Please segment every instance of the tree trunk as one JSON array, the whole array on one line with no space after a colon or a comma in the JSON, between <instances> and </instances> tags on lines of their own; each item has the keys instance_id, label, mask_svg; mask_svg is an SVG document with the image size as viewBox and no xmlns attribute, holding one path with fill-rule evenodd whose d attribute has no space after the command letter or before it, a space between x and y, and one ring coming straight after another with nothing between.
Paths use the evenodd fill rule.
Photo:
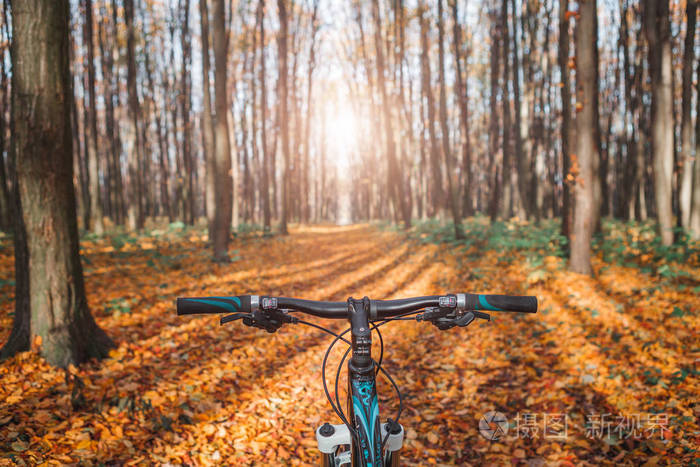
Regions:
<instances>
[{"instance_id":1,"label":"tree trunk","mask_svg":"<svg viewBox=\"0 0 700 467\"><path fill-rule=\"evenodd\" d=\"M453 179L452 160L449 136L449 130L447 118L446 87L445 71L444 28L443 0L438 0L438 21L439 51L440 111L441 135L443 154L447 175L448 189L450 197L450 207L454 224L455 238L460 239L465 238L461 227L461 212L457 188Z\"/></svg>"},{"instance_id":2,"label":"tree trunk","mask_svg":"<svg viewBox=\"0 0 700 467\"><path fill-rule=\"evenodd\" d=\"M301 104L297 94L297 74L298 58L300 54L299 45L299 27L302 14L296 16L291 35L291 49L288 54L292 57L292 65L287 80L288 124L288 132L290 140L290 167L288 175L290 180L297 180L300 182L294 183L288 182L287 186L288 212L288 218L295 219L299 219L299 207L301 178L300 167L301 150L300 146L303 133L301 122Z\"/></svg>"},{"instance_id":3,"label":"tree trunk","mask_svg":"<svg viewBox=\"0 0 700 467\"><path fill-rule=\"evenodd\" d=\"M510 49L509 45L511 41L508 20L508 0L503 0L501 14L501 29L503 36L502 48L503 56L502 107L503 106L503 137L502 148L503 152L501 186L502 195L498 199L499 208L498 210L504 219L510 218L512 214L512 188L511 133L510 91L508 86L510 78Z\"/></svg>"},{"instance_id":4,"label":"tree trunk","mask_svg":"<svg viewBox=\"0 0 700 467\"><path fill-rule=\"evenodd\" d=\"M628 23L628 0L621 0L621 17L620 40L623 56L623 62L625 89L625 109L626 113L624 119L626 155L626 162L622 179L624 192L623 201L625 213L628 219L634 219L636 194L635 188L637 180L637 134L635 118L637 112L639 88L635 85L639 79L641 71L637 63L635 63L633 76L629 48L630 37Z\"/></svg>"},{"instance_id":5,"label":"tree trunk","mask_svg":"<svg viewBox=\"0 0 700 467\"><path fill-rule=\"evenodd\" d=\"M579 16L577 20L575 36L577 105L576 128L576 155L572 162L571 172L575 173L573 230L571 234L571 254L570 267L572 271L584 274L591 274L591 240L597 217L595 195L596 160L599 159L598 146L596 140L597 126L598 84L597 41L597 23L596 0L582 0L579 4Z\"/></svg>"},{"instance_id":6,"label":"tree trunk","mask_svg":"<svg viewBox=\"0 0 700 467\"><path fill-rule=\"evenodd\" d=\"M258 10L261 51L260 73L261 111L261 137L262 155L263 159L262 164L262 171L260 189L260 194L262 198L263 212L263 229L265 233L269 232L271 227L270 193L269 186L270 164L270 156L267 149L268 148L266 128L267 124L267 99L265 67L266 60L265 53L264 14L264 10L265 0L259 0L258 6Z\"/></svg>"},{"instance_id":7,"label":"tree trunk","mask_svg":"<svg viewBox=\"0 0 700 467\"><path fill-rule=\"evenodd\" d=\"M260 175L260 149L258 145L258 91L256 67L257 65L258 49L262 49L257 43L260 15L257 7L255 16L256 20L255 24L251 32L253 37L252 50L252 66L250 72L249 81L248 85L252 94L251 120L252 150L251 171L250 175L251 179L249 183L246 183L250 191L246 196L250 204L250 217L249 221L253 224L258 222L259 213L262 212L261 205L261 201L258 196Z\"/></svg>"},{"instance_id":8,"label":"tree trunk","mask_svg":"<svg viewBox=\"0 0 700 467\"><path fill-rule=\"evenodd\" d=\"M216 169L215 186L216 198L215 207L213 236L212 238L214 261L228 261L228 246L230 234L233 196L232 189L231 162L231 153L228 128L227 63L227 40L225 26L225 0L213 0L213 36L215 64L215 105L216 115L215 138Z\"/></svg>"},{"instance_id":9,"label":"tree trunk","mask_svg":"<svg viewBox=\"0 0 700 467\"><path fill-rule=\"evenodd\" d=\"M14 183L10 209L14 219L13 226L15 285L13 326L8 340L0 350L0 362L16 354L30 349L30 315L29 270L29 260L25 225L23 220L18 183ZM11 150L13 154L9 157L16 157L16 151ZM16 172L13 177L17 181Z\"/></svg>"},{"instance_id":10,"label":"tree trunk","mask_svg":"<svg viewBox=\"0 0 700 467\"><path fill-rule=\"evenodd\" d=\"M462 150L462 181L463 185L462 198L462 217L467 217L473 215L473 203L470 195L471 191L472 176L471 145L469 131L469 111L468 90L466 84L468 81L468 73L463 77L461 52L460 48L463 41L458 11L458 0L450 0L453 20L453 47L457 90L456 91L460 113L461 144Z\"/></svg>"},{"instance_id":11,"label":"tree trunk","mask_svg":"<svg viewBox=\"0 0 700 467\"><path fill-rule=\"evenodd\" d=\"M83 99L82 104L83 114L81 119L78 110L78 103L77 97L73 96L73 109L72 118L74 118L73 136L74 140L77 144L75 149L77 176L76 180L80 188L80 196L78 202L78 211L82 220L83 228L87 229L89 226L90 208L88 171L87 166L87 154L83 153L83 149L87 152L87 141L86 116L87 106L84 99L85 95L83 91ZM73 40L70 47L74 58L76 47L75 42ZM80 76L76 69L74 74L76 78ZM74 82L75 88L80 81L77 79ZM82 130L83 137L80 136Z\"/></svg>"},{"instance_id":12,"label":"tree trunk","mask_svg":"<svg viewBox=\"0 0 700 467\"><path fill-rule=\"evenodd\" d=\"M491 26L493 30L491 37L490 60L490 102L489 107L490 111L489 138L489 163L487 179L491 180L490 193L490 203L489 208L491 222L495 221L498 215L498 206L502 191L501 181L499 181L499 174L496 162L498 151L499 138L498 133L499 120L497 108L500 70L500 48L502 36L502 26L497 19L495 9L489 13Z\"/></svg>"},{"instance_id":13,"label":"tree trunk","mask_svg":"<svg viewBox=\"0 0 700 467\"><path fill-rule=\"evenodd\" d=\"M6 162L5 156L7 143L6 134L7 123L6 120L6 111L9 107L9 98L8 75L5 64L5 53L3 50L0 54L0 92L1 96L0 105L0 206L0 230L5 231L10 229L12 225L13 213L13 200L10 191L8 175L9 171L9 161ZM5 27L2 32L7 33L7 18L3 15ZM9 39L9 33L0 37L0 41L4 41Z\"/></svg>"},{"instance_id":14,"label":"tree trunk","mask_svg":"<svg viewBox=\"0 0 700 467\"><path fill-rule=\"evenodd\" d=\"M316 37L320 24L317 18L319 1L315 0L311 20L311 26L312 30L311 37L311 42L309 46L309 57L307 81L307 103L305 123L304 144L302 187L302 194L303 198L302 209L302 222L309 222L311 215L310 191L309 187L310 173L310 155L311 151L310 142L310 131L313 114L313 101L312 97L313 89L313 75L316 63Z\"/></svg>"},{"instance_id":15,"label":"tree trunk","mask_svg":"<svg viewBox=\"0 0 700 467\"><path fill-rule=\"evenodd\" d=\"M561 235L567 239L567 245L571 245L571 237L573 217L573 210L572 196L573 184L569 177L571 173L571 160L570 139L572 132L571 114L572 116L570 83L569 78L569 25L568 16L569 0L561 0L559 6L559 32L558 63L560 71L561 83L562 116L561 131L561 138L563 178L562 216Z\"/></svg>"},{"instance_id":16,"label":"tree trunk","mask_svg":"<svg viewBox=\"0 0 700 467\"><path fill-rule=\"evenodd\" d=\"M17 1L12 3L13 23L12 66L13 152L17 162L17 172L23 219L26 227L29 274L31 336L40 338L40 353L51 364L64 367L94 358L105 357L113 343L95 322L87 306L79 251L73 182L72 147L70 123L70 104L71 88L69 64L69 8L67 0L43 1L37 0Z\"/></svg>"},{"instance_id":17,"label":"tree trunk","mask_svg":"<svg viewBox=\"0 0 700 467\"><path fill-rule=\"evenodd\" d=\"M522 206L526 215L531 216L533 211L532 200L532 189L536 190L539 185L544 183L543 179L535 179L535 187L529 185L529 179L527 175L530 164L526 157L526 153L523 151L521 103L520 82L520 62L518 49L517 18L517 13L515 0L512 0L512 4L513 16L512 20L513 28L513 68L512 72L514 104L514 142L515 156L517 167L518 190Z\"/></svg>"},{"instance_id":18,"label":"tree trunk","mask_svg":"<svg viewBox=\"0 0 700 467\"><path fill-rule=\"evenodd\" d=\"M694 52L697 0L688 0L686 8L687 24L684 46L683 66L682 71L681 130L681 164L680 197L681 225L687 230L690 226L691 209L692 203L693 177L692 119L691 114L692 95L693 65L695 61ZM696 155L696 161L700 156Z\"/></svg>"},{"instance_id":19,"label":"tree trunk","mask_svg":"<svg viewBox=\"0 0 700 467\"><path fill-rule=\"evenodd\" d=\"M204 146L204 155L206 175L205 176L205 197L206 211L210 241L213 237L214 221L216 207L215 202L216 197L215 186L216 167L215 160L215 144L211 105L210 86L209 73L210 75L209 22L207 0L199 0L202 53L203 104L202 127Z\"/></svg>"},{"instance_id":20,"label":"tree trunk","mask_svg":"<svg viewBox=\"0 0 700 467\"><path fill-rule=\"evenodd\" d=\"M376 61L377 83L380 93L383 112L385 139L388 166L387 169L387 185L393 195L394 209L400 213L404 223L404 229L410 228L411 222L411 214L408 208L404 195L404 190L401 173L398 164L396 154L396 148L391 117L390 102L386 88L384 56L383 44L381 30L381 18L378 4L375 1L372 5L372 13L375 29L375 39Z\"/></svg>"},{"instance_id":21,"label":"tree trunk","mask_svg":"<svg viewBox=\"0 0 700 467\"><path fill-rule=\"evenodd\" d=\"M102 220L102 206L100 198L99 153L97 149L97 110L95 102L95 45L92 30L92 0L85 0L85 20L83 28L84 35L83 39L87 44L87 51L88 87L89 101L88 120L86 123L88 130L88 141L86 141L88 148L88 169L90 173L90 229L96 234L101 236L104 232L104 226Z\"/></svg>"},{"instance_id":22,"label":"tree trunk","mask_svg":"<svg viewBox=\"0 0 700 467\"><path fill-rule=\"evenodd\" d=\"M103 81L105 112L105 126L108 143L107 165L108 169L107 186L107 191L112 208L111 217L119 225L123 220L122 212L123 206L121 187L121 168L118 162L119 156L119 138L118 125L115 121L113 62L113 52L107 33L107 28L104 21L98 21L98 31L100 51L100 59ZM101 10L101 16L107 17L105 6ZM112 24L111 32L115 30ZM111 37L115 37L112 32Z\"/></svg>"},{"instance_id":23,"label":"tree trunk","mask_svg":"<svg viewBox=\"0 0 700 467\"><path fill-rule=\"evenodd\" d=\"M444 207L444 197L442 189L443 180L440 159L440 148L437 141L437 135L435 124L437 117L435 113L435 107L432 89L432 83L429 53L430 45L428 35L428 20L425 15L425 6L420 6L419 17L421 33L421 87L427 109L427 123L430 142L430 147L431 183L432 213L428 216L438 214Z\"/></svg>"},{"instance_id":24,"label":"tree trunk","mask_svg":"<svg viewBox=\"0 0 700 467\"><path fill-rule=\"evenodd\" d=\"M649 47L649 54L648 58L652 90L651 130L653 159L654 190L660 235L664 246L670 246L673 242L672 184L673 176L674 142L672 76L672 55L670 35L669 0L644 0L644 27Z\"/></svg>"},{"instance_id":25,"label":"tree trunk","mask_svg":"<svg viewBox=\"0 0 700 467\"><path fill-rule=\"evenodd\" d=\"M195 201L194 178L196 170L191 144L192 138L192 122L190 117L191 101L191 39L189 36L189 18L190 0L184 0L184 5L179 9L182 15L181 32L182 68L181 73L179 102L180 102L183 126L182 155L184 164L185 172L184 209L184 220L189 224L194 225L196 219L195 206Z\"/></svg>"},{"instance_id":26,"label":"tree trunk","mask_svg":"<svg viewBox=\"0 0 700 467\"><path fill-rule=\"evenodd\" d=\"M136 67L134 45L135 40L134 21L134 0L124 0L124 14L127 31L127 79L129 120L130 128L129 133L130 143L127 156L128 172L127 221L129 230L142 229L144 220L143 216L141 198L142 198L140 176L138 168L142 157L139 125L140 111L140 105L136 85Z\"/></svg>"},{"instance_id":27,"label":"tree trunk","mask_svg":"<svg viewBox=\"0 0 700 467\"><path fill-rule=\"evenodd\" d=\"M86 142L88 158L90 205L90 224L89 229L98 235L102 235L104 231L102 206L100 200L99 157L97 138L97 121L95 81L94 49L93 26L92 0L84 0L85 13L84 24L84 41L87 45L87 51L88 89L89 99L88 118L86 123L88 138Z\"/></svg>"},{"instance_id":28,"label":"tree trunk","mask_svg":"<svg viewBox=\"0 0 700 467\"><path fill-rule=\"evenodd\" d=\"M695 133L695 149L694 176L690 223L691 238L694 240L700 240L700 61L696 61L696 71L698 78L696 81L696 110Z\"/></svg>"},{"instance_id":29,"label":"tree trunk","mask_svg":"<svg viewBox=\"0 0 700 467\"><path fill-rule=\"evenodd\" d=\"M288 196L288 185L290 157L288 118L288 98L287 100L288 91L287 80L288 82L287 51L288 27L287 0L277 0L280 28L278 39L278 58L279 64L278 79L279 85L278 108L278 120L280 124L282 151L284 165L282 179L282 197L280 231L281 234L286 235L288 231L287 227L289 203Z\"/></svg>"},{"instance_id":30,"label":"tree trunk","mask_svg":"<svg viewBox=\"0 0 700 467\"><path fill-rule=\"evenodd\" d=\"M19 352L30 350L30 304L29 281L29 260L27 247L26 228L23 220L19 188L17 181L16 162L17 152L12 144L8 152L8 174L12 182L12 192L7 194L8 198L8 205L13 221L14 262L15 278L15 289L13 326L8 340L0 350L0 361L10 357ZM3 104L8 104L7 94L3 92ZM75 102L71 98L71 106ZM10 127L13 125L11 116ZM8 88L3 85L3 91ZM4 121L4 111L1 119Z\"/></svg>"},{"instance_id":31,"label":"tree trunk","mask_svg":"<svg viewBox=\"0 0 700 467\"><path fill-rule=\"evenodd\" d=\"M166 139L163 135L163 125L161 119L161 115L168 115L165 111L161 112L156 103L156 95L151 64L151 56L148 45L144 49L144 67L146 72L147 82L150 97L148 101L153 107L153 111L155 119L156 128L155 128L158 147L158 166L160 174L158 186L159 186L159 203L153 203L153 214L160 213L160 209L163 208L167 214L169 211L168 174L166 161L168 157L166 146ZM155 174L152 173L153 185L155 185ZM162 109L165 110L165 104Z\"/></svg>"}]
</instances>

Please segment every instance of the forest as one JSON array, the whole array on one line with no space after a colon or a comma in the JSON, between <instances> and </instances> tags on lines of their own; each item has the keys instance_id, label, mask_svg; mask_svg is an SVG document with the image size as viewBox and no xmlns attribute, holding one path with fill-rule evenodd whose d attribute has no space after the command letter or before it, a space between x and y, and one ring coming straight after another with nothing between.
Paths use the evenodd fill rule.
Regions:
<instances>
[{"instance_id":1,"label":"forest","mask_svg":"<svg viewBox=\"0 0 700 467\"><path fill-rule=\"evenodd\" d=\"M553 464L688 465L699 462L698 431L700 288L700 40L696 0L3 0L0 16L0 382L0 465L269 465L308 465L318 461L313 431L331 416L319 375L326 342L316 330L299 326L269 335L236 322L220 327L214 318L177 316L176 297L254 294L342 301L351 296L378 299L466 292L537 296L536 315L493 314L492 320L443 332L426 324L400 321L382 328L381 347L398 383L409 396L401 422L406 427L402 459L410 465ZM485 439L479 418L493 410L507 415L511 432L499 439ZM391 381L376 377L383 417L398 408ZM550 415L564 416L565 436L557 438L543 424ZM335 366L346 361L338 349L328 356ZM334 397L350 397L344 381ZM336 334L345 328L321 319Z\"/></svg>"}]
</instances>

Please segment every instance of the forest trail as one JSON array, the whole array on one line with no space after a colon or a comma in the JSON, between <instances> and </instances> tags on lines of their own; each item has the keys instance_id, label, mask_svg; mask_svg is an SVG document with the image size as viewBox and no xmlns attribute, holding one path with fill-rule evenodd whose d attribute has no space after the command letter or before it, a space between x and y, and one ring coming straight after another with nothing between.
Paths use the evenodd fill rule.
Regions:
<instances>
[{"instance_id":1,"label":"forest trail","mask_svg":"<svg viewBox=\"0 0 700 467\"><path fill-rule=\"evenodd\" d=\"M492 314L492 322L477 321L468 328L440 332L430 324L405 321L383 325L384 367L393 375L406 400L401 422L408 429L403 457L411 465L528 462L532 465L582 465L613 461L624 465L668 458L687 465L697 456L690 449L698 445L698 343L698 299L691 289L681 292L659 279L629 268L596 264L597 280L562 270L557 258L545 257L545 267L533 275L523 257L410 242L401 234L358 226L295 228L288 237L240 237L232 243L232 264L214 265L200 231L86 241L81 244L90 306L100 326L119 343L108 359L71 368L68 374L49 366L35 354L28 351L0 364L0 464L43 462L217 464L313 464L317 458L313 429L324 421L337 422L323 394L319 368L330 337L306 326L288 326L273 335L234 323L220 328L217 317L177 317L173 301L178 296L264 293L315 299L342 300L353 297L391 298L453 292L481 292L537 295L541 312L535 315ZM6 241L0 250L0 341L5 342L11 328L12 292L12 250ZM491 409L504 413L511 425L505 438L492 442L479 435L478 420ZM378 380L382 418L395 416L397 400L385 378ZM333 374L341 353L337 348L326 375ZM330 327L341 330L341 323L325 322Z\"/></svg>"}]
</instances>

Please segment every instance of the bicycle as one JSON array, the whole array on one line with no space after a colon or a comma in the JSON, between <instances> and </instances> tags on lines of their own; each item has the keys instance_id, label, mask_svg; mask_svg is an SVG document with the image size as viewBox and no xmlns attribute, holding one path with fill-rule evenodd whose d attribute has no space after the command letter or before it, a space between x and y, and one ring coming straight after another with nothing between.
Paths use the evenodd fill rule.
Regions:
<instances>
[{"instance_id":1,"label":"bicycle","mask_svg":"<svg viewBox=\"0 0 700 467\"><path fill-rule=\"evenodd\" d=\"M351 297L345 302L327 302L283 297L248 295L225 297L193 297L177 299L177 315L200 314L227 314L220 319L221 325L241 319L244 325L274 333L286 324L301 324L313 327L334 336L324 356L321 370L325 395L343 424L325 423L316 429L316 437L323 467L337 467L343 465L366 467L394 467L399 465L399 452L403 446L404 428L398 422L403 410L403 398L394 380L382 366L384 345L379 327L389 322L399 320L411 320L430 322L441 330L469 326L476 318L490 320L490 315L483 311L503 311L535 313L537 309L537 297L460 293L389 300L371 300L367 297L358 300ZM380 421L375 377L381 372L387 378L398 395L399 405L395 419L388 418L384 425ZM335 402L331 396L326 379L326 365L332 348L341 340L349 346L337 367L335 382ZM350 327L339 333L292 315L295 311L322 318L349 319ZM347 415L342 409L339 398L338 383L343 365L351 350L353 354L348 362ZM371 355L372 331L377 333L380 343L380 356L376 362ZM349 331L351 335L350 341L344 337Z\"/></svg>"}]
</instances>

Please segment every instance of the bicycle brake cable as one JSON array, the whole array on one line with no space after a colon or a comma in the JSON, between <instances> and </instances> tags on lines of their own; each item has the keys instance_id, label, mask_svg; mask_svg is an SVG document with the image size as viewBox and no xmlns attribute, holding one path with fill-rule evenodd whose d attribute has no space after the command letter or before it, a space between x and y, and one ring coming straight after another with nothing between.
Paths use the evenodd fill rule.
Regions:
<instances>
[{"instance_id":1,"label":"bicycle brake cable","mask_svg":"<svg viewBox=\"0 0 700 467\"><path fill-rule=\"evenodd\" d=\"M356 441L358 441L357 433L348 421L344 413L341 408L335 405L328 389L325 373L328 357L332 349L338 341L342 339L345 340L342 336L349 332L351 329L349 328L336 336L327 349L324 356L321 369L322 371L322 379L325 395L331 406L341 420L348 428L351 434Z\"/></svg>"},{"instance_id":2,"label":"bicycle brake cable","mask_svg":"<svg viewBox=\"0 0 700 467\"><path fill-rule=\"evenodd\" d=\"M308 322L303 320L299 320L296 324L301 324L316 328L317 329L322 331L334 337L338 337L337 333L329 329L323 327L314 323ZM341 340L347 344L347 345L351 345L351 342L346 339L341 337Z\"/></svg>"},{"instance_id":3,"label":"bicycle brake cable","mask_svg":"<svg viewBox=\"0 0 700 467\"><path fill-rule=\"evenodd\" d=\"M342 337L352 329L349 328L338 334L333 331L313 323L298 319L297 323L313 327L335 337L325 352L322 364L322 379L325 395L332 408L341 420L348 428L351 435L357 442L357 434L347 419L345 414L339 401L338 386L340 373L344 362L352 347L348 347L340 362L336 373L335 390L336 401L334 402L330 394L326 380L325 373L328 358L332 349L339 340L341 340L348 345L351 345L350 341ZM412 320L416 318L410 316L420 313L420 310L401 314L394 317L381 320L378 322L371 323L371 329L377 332L380 342L380 355L377 365L377 373L382 372L387 378L397 394L399 401L399 406L396 418L395 420L387 419L397 424L403 411L403 397L396 383L389 373L382 366L384 345L383 344L383 338L378 328L379 327L386 324L391 321L404 320ZM383 449L390 433L389 430L382 442Z\"/></svg>"}]
</instances>

